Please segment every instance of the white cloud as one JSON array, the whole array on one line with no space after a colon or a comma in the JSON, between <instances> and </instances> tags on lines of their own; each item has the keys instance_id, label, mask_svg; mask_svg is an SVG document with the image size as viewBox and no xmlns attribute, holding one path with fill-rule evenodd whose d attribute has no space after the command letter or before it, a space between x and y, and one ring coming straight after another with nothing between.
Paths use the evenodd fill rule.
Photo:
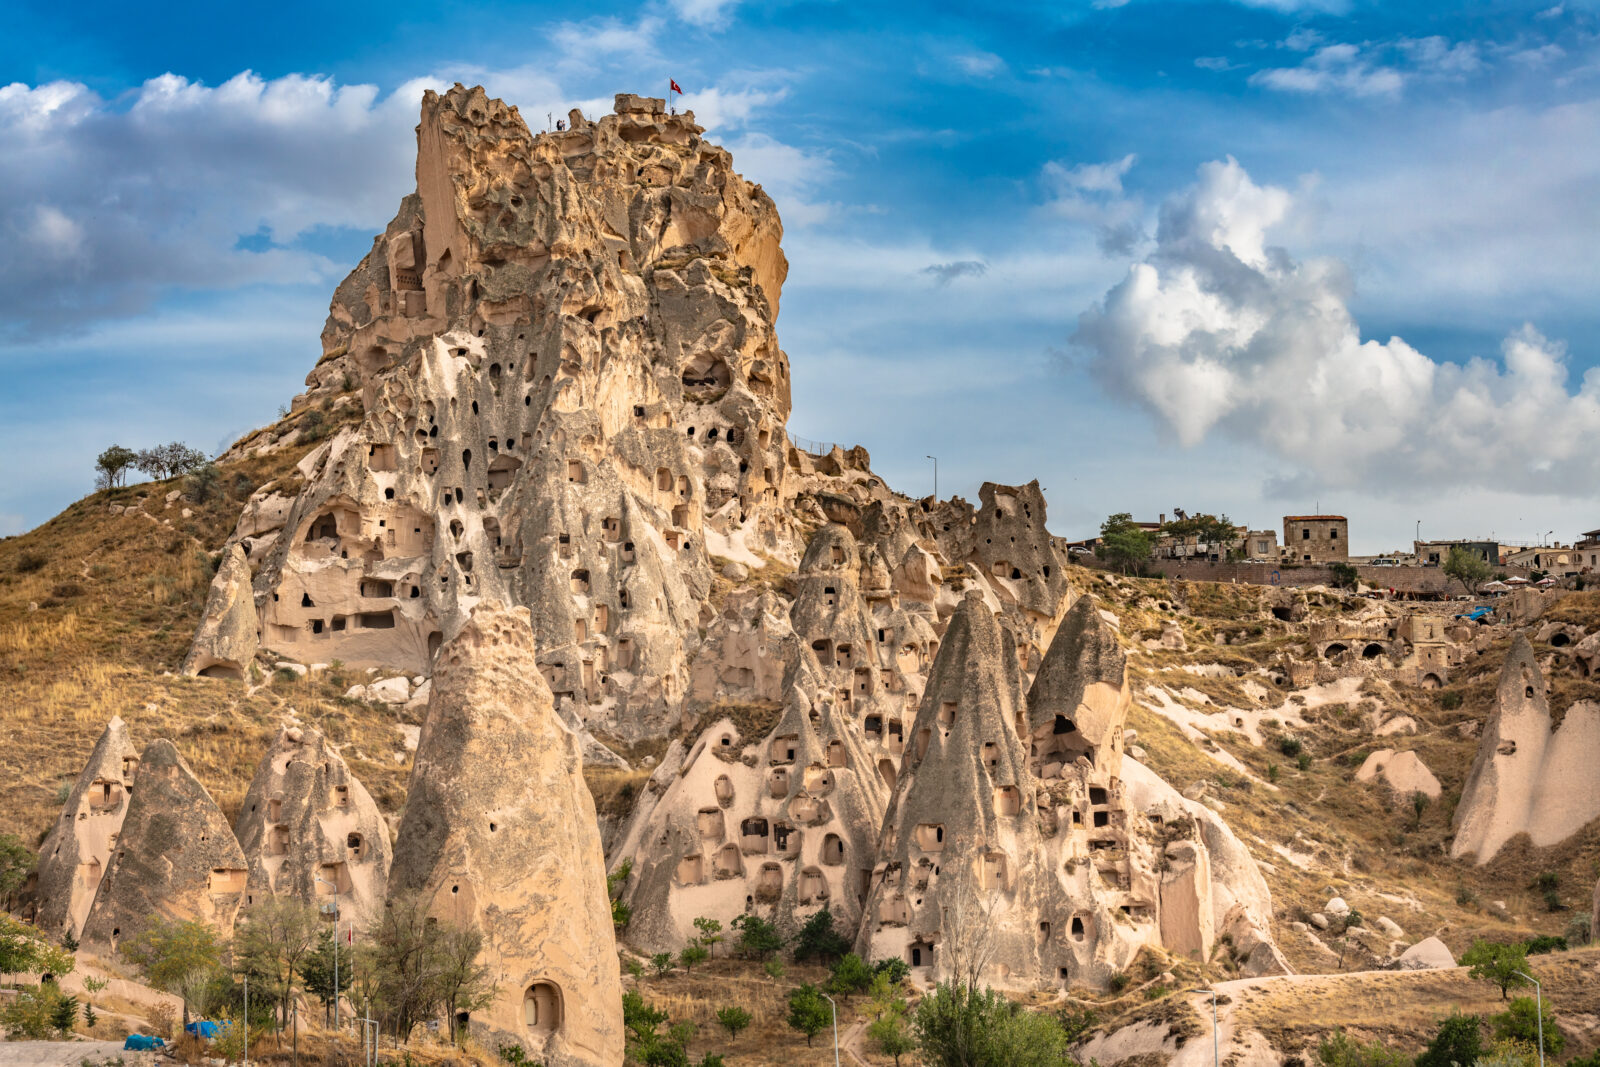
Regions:
<instances>
[{"instance_id":1,"label":"white cloud","mask_svg":"<svg viewBox=\"0 0 1600 1067\"><path fill-rule=\"evenodd\" d=\"M1363 54L1358 46L1346 43L1319 46L1303 63L1295 67L1271 68L1258 71L1249 78L1250 84L1280 91L1304 93L1340 92L1359 97L1399 94L1405 81L1397 69L1376 64Z\"/></svg>"},{"instance_id":2,"label":"white cloud","mask_svg":"<svg viewBox=\"0 0 1600 1067\"><path fill-rule=\"evenodd\" d=\"M978 51L953 56L954 63L965 73L972 77L991 78L1007 69L1005 61L999 56L989 52Z\"/></svg>"},{"instance_id":3,"label":"white cloud","mask_svg":"<svg viewBox=\"0 0 1600 1067\"><path fill-rule=\"evenodd\" d=\"M682 20L701 27L719 27L726 21L732 11L738 4L739 0L670 0L670 6Z\"/></svg>"},{"instance_id":4,"label":"white cloud","mask_svg":"<svg viewBox=\"0 0 1600 1067\"><path fill-rule=\"evenodd\" d=\"M1548 43L1540 46L1526 48L1511 53L1510 57L1513 61L1528 67L1543 67L1560 60L1566 56L1566 50L1554 43Z\"/></svg>"},{"instance_id":5,"label":"white cloud","mask_svg":"<svg viewBox=\"0 0 1600 1067\"><path fill-rule=\"evenodd\" d=\"M1102 248L1107 252L1127 254L1140 237L1138 222L1143 212L1141 202L1124 195L1122 179L1137 161L1137 156L1131 153L1119 159L1100 163L1082 163L1070 166L1060 161L1048 161L1042 169L1041 178L1049 197L1047 207L1051 213L1075 222L1085 223L1098 228Z\"/></svg>"},{"instance_id":6,"label":"white cloud","mask_svg":"<svg viewBox=\"0 0 1600 1067\"><path fill-rule=\"evenodd\" d=\"M735 169L748 180L760 184L777 202L785 227L811 225L822 221L837 211L837 205L816 201L819 187L835 175L834 163L824 154L809 152L777 140L764 133L749 132L736 139L725 140L724 145L733 154Z\"/></svg>"},{"instance_id":7,"label":"white cloud","mask_svg":"<svg viewBox=\"0 0 1600 1067\"><path fill-rule=\"evenodd\" d=\"M1233 63L1225 57L1219 56L1198 57L1193 62L1197 68L1221 72L1237 69L1242 65Z\"/></svg>"},{"instance_id":8,"label":"white cloud","mask_svg":"<svg viewBox=\"0 0 1600 1067\"><path fill-rule=\"evenodd\" d=\"M705 89L688 92L677 98L679 108L694 111L697 122L707 130L708 135L714 137L745 125L758 110L781 101L789 94L786 88L764 89L747 88L733 89L712 86Z\"/></svg>"},{"instance_id":9,"label":"white cloud","mask_svg":"<svg viewBox=\"0 0 1600 1067\"><path fill-rule=\"evenodd\" d=\"M1205 164L1194 187L1165 204L1155 251L1080 319L1076 341L1094 351L1096 372L1109 387L1152 411L1189 447L1215 433L1263 447L1298 471L1303 485L1394 491L1492 486L1520 493L1586 494L1600 475L1600 455L1591 446L1600 430L1600 370L1590 371L1570 393L1565 348L1526 325L1504 340L1501 367L1483 358L1461 365L1434 361L1399 338L1363 341L1348 307L1352 286L1345 264L1333 259L1295 260L1267 239L1292 213L1294 200L1286 190L1255 184L1235 160Z\"/></svg>"},{"instance_id":10,"label":"white cloud","mask_svg":"<svg viewBox=\"0 0 1600 1067\"><path fill-rule=\"evenodd\" d=\"M1418 39L1402 39L1398 44L1401 51L1421 70L1446 75L1464 75L1480 71L1484 66L1479 47L1475 42L1452 42L1441 36L1435 35Z\"/></svg>"}]
</instances>

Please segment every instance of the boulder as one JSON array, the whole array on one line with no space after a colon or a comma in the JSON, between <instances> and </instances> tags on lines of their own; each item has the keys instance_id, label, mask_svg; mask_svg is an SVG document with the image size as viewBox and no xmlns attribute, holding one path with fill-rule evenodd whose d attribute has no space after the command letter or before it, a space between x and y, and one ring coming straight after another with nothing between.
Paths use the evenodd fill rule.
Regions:
<instances>
[{"instance_id":1,"label":"boulder","mask_svg":"<svg viewBox=\"0 0 1600 1067\"><path fill-rule=\"evenodd\" d=\"M1405 950L1399 957L1399 964L1402 969L1444 969L1456 966L1456 961L1446 945L1438 937L1428 937Z\"/></svg>"},{"instance_id":2,"label":"boulder","mask_svg":"<svg viewBox=\"0 0 1600 1067\"><path fill-rule=\"evenodd\" d=\"M1422 793L1431 800L1438 799L1442 791L1439 781L1413 751L1396 752L1390 748L1371 752L1356 773L1356 781L1368 782L1380 777L1397 794L1408 797L1415 793Z\"/></svg>"},{"instance_id":3,"label":"boulder","mask_svg":"<svg viewBox=\"0 0 1600 1067\"><path fill-rule=\"evenodd\" d=\"M1322 912L1333 919L1342 919L1348 917L1352 910L1348 903L1338 896L1329 899Z\"/></svg>"}]
</instances>

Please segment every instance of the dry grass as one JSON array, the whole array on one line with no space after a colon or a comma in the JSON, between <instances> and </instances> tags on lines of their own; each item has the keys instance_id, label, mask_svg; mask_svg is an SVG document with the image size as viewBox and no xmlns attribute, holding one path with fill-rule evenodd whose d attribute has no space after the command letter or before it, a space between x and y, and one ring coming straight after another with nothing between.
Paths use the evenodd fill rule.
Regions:
<instances>
[{"instance_id":1,"label":"dry grass","mask_svg":"<svg viewBox=\"0 0 1600 1067\"><path fill-rule=\"evenodd\" d=\"M1440 1020L1454 1011L1485 1016L1506 1009L1496 986L1472 979L1464 968L1449 971L1387 972L1314 978L1247 989L1240 994L1236 1018L1267 1035L1274 1047L1284 1052L1313 1052L1320 1038L1340 1027L1361 1040L1376 1040L1410 1052L1419 1051L1435 1033ZM1531 957L1532 972L1542 982L1544 997L1555 1009L1568 1038L1568 1054L1581 1054L1597 1044L1591 1021L1600 1008L1600 988L1592 981L1600 949L1583 950Z\"/></svg>"}]
</instances>

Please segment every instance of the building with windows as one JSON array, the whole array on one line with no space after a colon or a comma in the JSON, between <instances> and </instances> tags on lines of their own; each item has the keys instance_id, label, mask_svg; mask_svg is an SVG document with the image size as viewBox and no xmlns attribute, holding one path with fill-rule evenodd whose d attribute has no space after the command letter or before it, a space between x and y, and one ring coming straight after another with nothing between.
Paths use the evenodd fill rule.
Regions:
<instances>
[{"instance_id":1,"label":"building with windows","mask_svg":"<svg viewBox=\"0 0 1600 1067\"><path fill-rule=\"evenodd\" d=\"M1287 560L1297 562L1346 562L1349 557L1347 517L1334 515L1284 516L1283 523L1284 538L1282 552Z\"/></svg>"},{"instance_id":2,"label":"building with windows","mask_svg":"<svg viewBox=\"0 0 1600 1067\"><path fill-rule=\"evenodd\" d=\"M1425 566L1439 566L1448 558L1451 550L1458 547L1467 550L1480 559L1494 566L1501 563L1502 546L1496 541L1456 539L1446 540L1413 541L1417 564Z\"/></svg>"}]
</instances>

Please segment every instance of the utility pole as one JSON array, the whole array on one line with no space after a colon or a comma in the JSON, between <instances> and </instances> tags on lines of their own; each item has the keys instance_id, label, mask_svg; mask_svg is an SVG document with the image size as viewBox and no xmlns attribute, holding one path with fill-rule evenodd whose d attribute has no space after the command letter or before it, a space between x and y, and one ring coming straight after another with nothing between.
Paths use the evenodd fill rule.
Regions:
<instances>
[{"instance_id":1,"label":"utility pole","mask_svg":"<svg viewBox=\"0 0 1600 1067\"><path fill-rule=\"evenodd\" d=\"M1538 1021L1538 1040L1539 1062L1540 1067L1544 1067L1545 1062L1542 1032L1542 989L1540 983L1530 975L1520 971L1514 972L1536 986L1536 1009Z\"/></svg>"},{"instance_id":2,"label":"utility pole","mask_svg":"<svg viewBox=\"0 0 1600 1067\"><path fill-rule=\"evenodd\" d=\"M249 1067L248 1058L249 1003L248 990L248 973L244 976L243 983L244 1007L243 1017L241 1021L243 1036L243 1067Z\"/></svg>"},{"instance_id":3,"label":"utility pole","mask_svg":"<svg viewBox=\"0 0 1600 1067\"><path fill-rule=\"evenodd\" d=\"M938 458L929 454L924 457L933 461L934 471L934 492L933 494L936 504L938 500Z\"/></svg>"},{"instance_id":4,"label":"utility pole","mask_svg":"<svg viewBox=\"0 0 1600 1067\"><path fill-rule=\"evenodd\" d=\"M839 1067L840 1060L839 1055L839 1048L837 1024L837 1007L832 997L823 993L824 998L828 1000L832 1009L833 1035L834 1041L835 1063L835 1067Z\"/></svg>"}]
</instances>

